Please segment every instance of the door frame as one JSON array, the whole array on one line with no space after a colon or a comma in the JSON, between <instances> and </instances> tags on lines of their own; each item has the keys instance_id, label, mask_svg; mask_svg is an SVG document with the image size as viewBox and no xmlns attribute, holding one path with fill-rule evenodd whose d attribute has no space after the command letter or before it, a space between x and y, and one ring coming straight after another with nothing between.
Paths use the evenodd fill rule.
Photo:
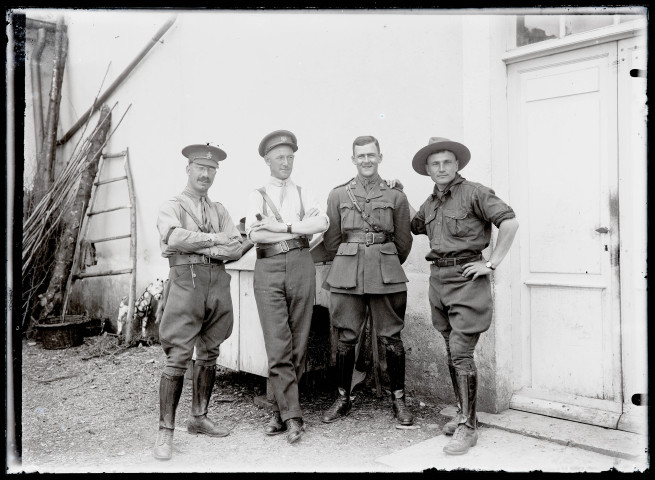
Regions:
<instances>
[{"instance_id":1,"label":"door frame","mask_svg":"<svg viewBox=\"0 0 655 480\"><path fill-rule=\"evenodd\" d=\"M619 213L622 238L619 253L621 273L621 338L623 373L623 410L617 429L646 434L648 422L648 410L647 401L639 403L632 397L637 393L648 393L647 276L647 167L647 114L646 79L631 78L630 71L635 68L646 70L648 42L645 34L618 41L618 93Z\"/></svg>"}]
</instances>

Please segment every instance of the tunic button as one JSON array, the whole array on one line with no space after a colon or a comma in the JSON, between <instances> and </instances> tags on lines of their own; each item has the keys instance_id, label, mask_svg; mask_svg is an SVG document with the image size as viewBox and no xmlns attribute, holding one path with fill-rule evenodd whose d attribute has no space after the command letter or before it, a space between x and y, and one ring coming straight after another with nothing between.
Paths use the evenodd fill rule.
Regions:
<instances>
[{"instance_id":1,"label":"tunic button","mask_svg":"<svg viewBox=\"0 0 655 480\"><path fill-rule=\"evenodd\" d=\"M365 232L368 233L369 231L368 227L367 229L366 227Z\"/></svg>"},{"instance_id":2,"label":"tunic button","mask_svg":"<svg viewBox=\"0 0 655 480\"><path fill-rule=\"evenodd\" d=\"M370 199L366 199L366 203L369 203L370 201Z\"/></svg>"}]
</instances>

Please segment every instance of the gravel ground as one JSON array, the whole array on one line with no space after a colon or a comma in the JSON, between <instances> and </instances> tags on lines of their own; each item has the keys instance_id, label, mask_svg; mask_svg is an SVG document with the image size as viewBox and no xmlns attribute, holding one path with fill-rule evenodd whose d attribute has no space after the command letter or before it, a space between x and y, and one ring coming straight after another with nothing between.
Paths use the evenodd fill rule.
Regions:
<instances>
[{"instance_id":1,"label":"gravel ground","mask_svg":"<svg viewBox=\"0 0 655 480\"><path fill-rule=\"evenodd\" d=\"M177 412L173 460L157 461L150 454L157 432L159 378L166 360L160 345L123 348L114 336L85 337L84 345L60 350L45 350L40 343L23 341L22 372L22 472L60 473L147 472L388 472L390 468L374 460L440 434L441 427L448 419L438 413L447 405L429 403L407 392L407 402L415 416L415 429L397 429L388 393L378 398L369 378L356 387L353 411L344 419L328 425L320 422L320 415L334 401L335 389L328 372L310 372L301 385L301 399L307 431L299 442L290 446L283 435L268 437L262 431L269 418L268 410L259 406L253 399L265 394L265 377L219 368L209 411L209 418L231 428L231 434L223 438L189 435L185 427L191 404L191 383L186 382Z\"/></svg>"}]
</instances>

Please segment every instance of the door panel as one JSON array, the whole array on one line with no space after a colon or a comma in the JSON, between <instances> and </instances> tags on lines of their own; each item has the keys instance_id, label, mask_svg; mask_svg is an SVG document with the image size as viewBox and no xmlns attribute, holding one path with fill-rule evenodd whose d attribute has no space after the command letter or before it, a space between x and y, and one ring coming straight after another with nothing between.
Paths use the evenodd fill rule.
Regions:
<instances>
[{"instance_id":1,"label":"door panel","mask_svg":"<svg viewBox=\"0 0 655 480\"><path fill-rule=\"evenodd\" d=\"M600 199L603 187L598 163L602 158L598 124L600 109L598 91L566 96L566 91L559 96L526 102L524 113L527 122L526 129L527 137L529 200L531 217L541 219L530 226L530 249L540 254L529 256L530 272L566 275L601 275L603 238L593 230L604 221ZM577 79L576 71L565 75L573 86ZM567 248L556 248L565 242ZM592 228L581 228L584 224Z\"/></svg>"},{"instance_id":2,"label":"door panel","mask_svg":"<svg viewBox=\"0 0 655 480\"><path fill-rule=\"evenodd\" d=\"M537 286L530 289L531 301L531 345L532 357L535 361L532 367L532 388L542 390L561 391L576 395L598 398L605 398L606 383L611 387L611 378L606 380L603 362L599 362L597 356L585 352L600 352L604 354L602 329L597 328L597 320L602 318L602 290L597 288L587 289ZM565 332L569 334L558 335Z\"/></svg>"},{"instance_id":3,"label":"door panel","mask_svg":"<svg viewBox=\"0 0 655 480\"><path fill-rule=\"evenodd\" d=\"M517 284L521 284L521 315L515 326L520 332L520 345L516 345L515 364L519 389L510 403L512 407L569 418L573 413L581 421L610 426L617 421L621 400L620 321L618 295L618 217L616 209L617 189L617 128L616 111L617 95L616 70L617 46L614 42L514 64L509 67L510 153L513 204L520 222L521 266Z\"/></svg>"}]
</instances>

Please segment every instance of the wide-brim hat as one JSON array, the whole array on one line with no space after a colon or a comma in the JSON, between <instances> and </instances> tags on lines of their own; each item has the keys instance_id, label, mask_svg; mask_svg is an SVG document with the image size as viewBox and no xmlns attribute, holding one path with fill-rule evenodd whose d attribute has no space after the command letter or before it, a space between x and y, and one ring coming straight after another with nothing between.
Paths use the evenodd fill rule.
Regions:
<instances>
[{"instance_id":1,"label":"wide-brim hat","mask_svg":"<svg viewBox=\"0 0 655 480\"><path fill-rule=\"evenodd\" d=\"M412 166L415 171L422 175L428 176L425 167L428 156L436 152L443 150L451 151L455 156L458 162L458 171L463 169L469 162L471 155L469 149L463 144L441 137L431 137L427 146L420 149L415 155L412 161Z\"/></svg>"},{"instance_id":2,"label":"wide-brim hat","mask_svg":"<svg viewBox=\"0 0 655 480\"><path fill-rule=\"evenodd\" d=\"M227 156L226 152L219 148L208 144L195 144L186 146L182 150L182 154L188 158L189 163L196 163L201 165L212 166L216 168L218 167L218 162L224 160Z\"/></svg>"},{"instance_id":3,"label":"wide-brim hat","mask_svg":"<svg viewBox=\"0 0 655 480\"><path fill-rule=\"evenodd\" d=\"M291 132L287 130L277 130L266 135L259 144L259 149L258 149L260 156L264 157L270 150L280 145L289 145L295 153L298 149L296 136Z\"/></svg>"}]
</instances>

